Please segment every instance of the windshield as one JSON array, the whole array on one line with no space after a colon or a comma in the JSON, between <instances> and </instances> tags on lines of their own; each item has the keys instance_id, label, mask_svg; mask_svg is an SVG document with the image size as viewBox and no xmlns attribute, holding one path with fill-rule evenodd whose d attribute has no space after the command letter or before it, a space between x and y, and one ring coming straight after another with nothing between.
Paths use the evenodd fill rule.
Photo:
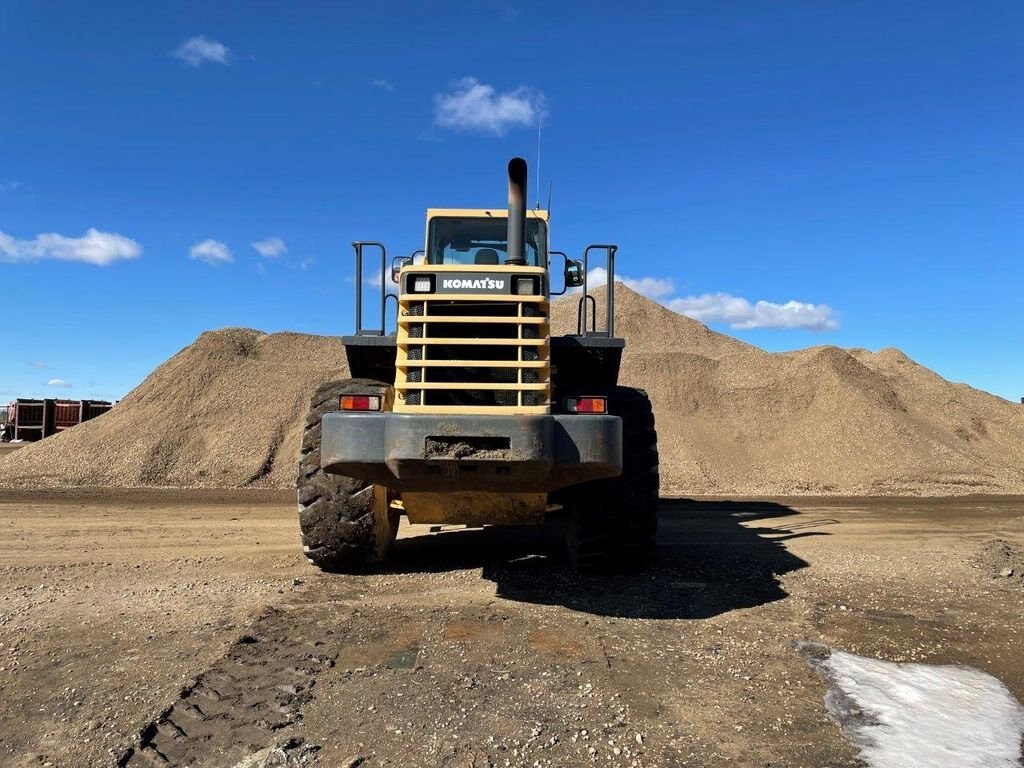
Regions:
<instances>
[{"instance_id":1,"label":"windshield","mask_svg":"<svg viewBox=\"0 0 1024 768\"><path fill-rule=\"evenodd\" d=\"M431 264L460 264L503 265L507 258L507 217L435 217L430 220L428 240L427 261ZM545 221L528 217L526 232L526 261L529 266L545 266L547 257L546 248L547 235Z\"/></svg>"}]
</instances>

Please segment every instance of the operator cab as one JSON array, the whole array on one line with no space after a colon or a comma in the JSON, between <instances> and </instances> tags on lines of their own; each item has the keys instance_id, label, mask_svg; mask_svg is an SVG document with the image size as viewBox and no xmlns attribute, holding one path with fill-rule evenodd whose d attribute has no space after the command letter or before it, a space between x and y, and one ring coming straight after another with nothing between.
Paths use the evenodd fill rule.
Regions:
<instances>
[{"instance_id":1,"label":"operator cab","mask_svg":"<svg viewBox=\"0 0 1024 768\"><path fill-rule=\"evenodd\" d=\"M429 209L427 213L426 264L499 266L508 264L508 215L506 210ZM548 211L530 210L527 214L525 243L526 266L548 267Z\"/></svg>"}]
</instances>

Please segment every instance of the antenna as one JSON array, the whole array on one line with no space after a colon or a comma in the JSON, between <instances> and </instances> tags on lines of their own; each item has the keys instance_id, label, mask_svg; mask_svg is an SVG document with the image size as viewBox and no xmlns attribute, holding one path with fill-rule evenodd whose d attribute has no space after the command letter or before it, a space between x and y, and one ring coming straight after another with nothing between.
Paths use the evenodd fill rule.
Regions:
<instances>
[{"instance_id":1,"label":"antenna","mask_svg":"<svg viewBox=\"0 0 1024 768\"><path fill-rule=\"evenodd\" d=\"M540 209L540 200L541 178L540 174L541 166L541 135L542 117L538 115L537 145L536 182L537 186L536 199L536 209Z\"/></svg>"},{"instance_id":2,"label":"antenna","mask_svg":"<svg viewBox=\"0 0 1024 768\"><path fill-rule=\"evenodd\" d=\"M553 179L549 183L549 191L547 205L548 217L550 221L551 213L551 204L553 185ZM1022 398L1022 403L1024 403L1024 398Z\"/></svg>"}]
</instances>

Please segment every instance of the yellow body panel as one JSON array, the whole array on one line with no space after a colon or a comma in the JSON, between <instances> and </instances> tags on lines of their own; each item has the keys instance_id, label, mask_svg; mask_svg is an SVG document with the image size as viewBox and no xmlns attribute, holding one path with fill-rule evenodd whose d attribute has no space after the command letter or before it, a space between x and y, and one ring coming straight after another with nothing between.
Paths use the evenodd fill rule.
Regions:
<instances>
[{"instance_id":1,"label":"yellow body panel","mask_svg":"<svg viewBox=\"0 0 1024 768\"><path fill-rule=\"evenodd\" d=\"M479 346L548 346L548 339L480 339L445 337L435 337L433 338L422 338L399 340L399 345L415 346L446 345ZM493 361L497 363L502 361Z\"/></svg>"},{"instance_id":2,"label":"yellow body panel","mask_svg":"<svg viewBox=\"0 0 1024 768\"><path fill-rule=\"evenodd\" d=\"M539 382L537 383L472 383L472 389L478 389L515 391L517 390L546 391L549 386L549 382ZM400 391L415 390L449 390L453 388L449 382L425 382L411 383L407 382L400 384L396 384L395 388Z\"/></svg>"},{"instance_id":3,"label":"yellow body panel","mask_svg":"<svg viewBox=\"0 0 1024 768\"><path fill-rule=\"evenodd\" d=\"M504 367L545 368L549 366L548 361L488 361L466 360L427 360L407 361L399 365L406 368L411 367L423 368L432 367Z\"/></svg>"},{"instance_id":4,"label":"yellow body panel","mask_svg":"<svg viewBox=\"0 0 1024 768\"><path fill-rule=\"evenodd\" d=\"M402 494L402 510L412 523L481 525L490 524L521 525L539 525L543 520L547 504L547 494L513 494L467 491L453 493L406 492Z\"/></svg>"},{"instance_id":5,"label":"yellow body panel","mask_svg":"<svg viewBox=\"0 0 1024 768\"><path fill-rule=\"evenodd\" d=\"M443 415L457 414L472 415L544 415L550 412L550 405L528 406L511 406L503 407L481 406L451 405L421 406L403 406L399 408L396 404L395 413L409 413Z\"/></svg>"},{"instance_id":6,"label":"yellow body panel","mask_svg":"<svg viewBox=\"0 0 1024 768\"><path fill-rule=\"evenodd\" d=\"M426 212L427 222L436 217L472 218L481 217L507 218L509 211L505 208L478 209L444 208L428 208ZM548 210L532 209L527 209L526 214L528 219L533 218L547 222L549 218Z\"/></svg>"},{"instance_id":7,"label":"yellow body panel","mask_svg":"<svg viewBox=\"0 0 1024 768\"><path fill-rule=\"evenodd\" d=\"M427 323L431 322L448 323L477 323L484 321L491 323L504 324L547 324L547 318L539 317L496 317L482 318L478 316L467 316L463 317L455 316L419 316L416 321Z\"/></svg>"},{"instance_id":8,"label":"yellow body panel","mask_svg":"<svg viewBox=\"0 0 1024 768\"><path fill-rule=\"evenodd\" d=\"M513 273L523 275L546 275L547 271L544 267L529 266L460 264L409 264L402 267L401 274L411 273L476 272L495 274L496 273ZM488 294L473 295L469 294L456 294L445 296L434 294L419 294L402 292L400 298L414 298L418 296L434 296L434 298L469 298L473 300L507 300L507 296ZM548 300L543 296L522 296L516 298L539 300Z\"/></svg>"}]
</instances>

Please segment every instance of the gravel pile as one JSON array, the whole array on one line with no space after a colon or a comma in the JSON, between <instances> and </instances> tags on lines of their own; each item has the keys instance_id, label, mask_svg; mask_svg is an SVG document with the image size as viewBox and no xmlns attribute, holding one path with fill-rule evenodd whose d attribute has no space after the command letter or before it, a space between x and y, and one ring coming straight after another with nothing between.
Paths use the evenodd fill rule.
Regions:
<instances>
[{"instance_id":1,"label":"gravel pile","mask_svg":"<svg viewBox=\"0 0 1024 768\"><path fill-rule=\"evenodd\" d=\"M668 495L725 494L750 495L944 495L978 493L1024 493L1024 407L961 384L950 383L891 348L876 353L825 346L774 355L725 335L617 286L616 333L627 340L620 381L649 391L656 411L661 457L662 493ZM291 333L267 334L242 328L207 333L158 368L107 415L0 459L0 486L54 486L291 487L302 423L312 391L325 379L347 376L340 339ZM553 304L553 334L575 331L577 299L569 297Z\"/></svg>"},{"instance_id":2,"label":"gravel pile","mask_svg":"<svg viewBox=\"0 0 1024 768\"><path fill-rule=\"evenodd\" d=\"M0 460L0 483L12 486L57 487L72 486L136 487L140 486L199 487L286 487L293 486L302 425L313 390L326 379L348 376L341 339L292 333L267 334L249 329L231 328L206 333L159 367L105 415L27 447Z\"/></svg>"},{"instance_id":3,"label":"gravel pile","mask_svg":"<svg viewBox=\"0 0 1024 768\"><path fill-rule=\"evenodd\" d=\"M705 327L617 284L615 334L626 339L620 382L648 390L655 408L661 456L662 493L668 495L707 494L766 495L817 494L840 495L954 495L976 493L1024 494L1024 407L962 384L949 382L895 349L877 351L821 346L789 353L770 353ZM555 301L552 334L576 332L576 298ZM603 309L603 291L596 300Z\"/></svg>"}]
</instances>

